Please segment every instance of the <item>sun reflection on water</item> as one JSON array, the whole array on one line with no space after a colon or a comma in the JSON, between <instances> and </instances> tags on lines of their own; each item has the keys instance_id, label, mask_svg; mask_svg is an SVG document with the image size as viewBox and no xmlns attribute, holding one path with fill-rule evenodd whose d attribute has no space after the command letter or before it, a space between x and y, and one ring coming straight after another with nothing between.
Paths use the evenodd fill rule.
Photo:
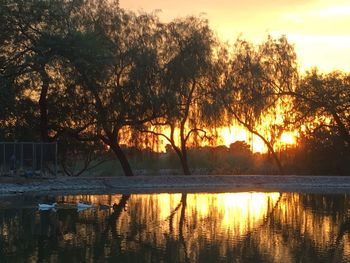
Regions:
<instances>
[{"instance_id":1,"label":"sun reflection on water","mask_svg":"<svg viewBox=\"0 0 350 263\"><path fill-rule=\"evenodd\" d=\"M150 253L156 251L161 254L170 252L176 254L176 262L198 262L205 252L210 251L215 254L215 258L222 258L225 262L232 254L237 259L248 258L252 260L258 255L262 262L294 262L300 258L304 262L320 261L324 256L331 261L338 262L350 262L349 227L350 223L349 208L350 202L347 196L328 196L292 193L269 193L243 192L241 193L200 193L196 194L188 193L167 194L95 195L66 196L57 201L61 203L75 203L79 201L86 201L111 206L106 210L97 209L71 214L71 218L76 218L75 227L64 231L64 240L72 246L81 246L82 239L86 245L102 242L106 253L115 253L111 246L117 242L119 253L128 253L132 251L140 253ZM8 226L4 225L1 231L12 233L13 229L7 230ZM41 218L37 217L35 221L41 223ZM85 256L90 257L90 249ZM111 208L114 203L118 208ZM60 227L65 228L64 224Z\"/></svg>"},{"instance_id":2,"label":"sun reflection on water","mask_svg":"<svg viewBox=\"0 0 350 263\"><path fill-rule=\"evenodd\" d=\"M280 193L262 193L249 192L245 193L200 194L187 194L186 197L185 217L187 222L191 223L195 221L203 222L212 220L221 231L229 232L233 236L246 234L257 225L262 223L265 219L267 215L274 206L280 197ZM147 223L151 228L154 223L166 233L169 227L168 221L173 217L173 221L178 223L180 219L179 211L181 207L181 200L182 194L138 194L132 196L129 202L128 207L137 211L141 218L147 218ZM106 204L111 205L119 202L121 195L114 195L110 197L106 195L90 196L85 200L98 204ZM77 202L76 198L81 198L84 196L73 196L65 198L65 202ZM121 221L127 220L125 218Z\"/></svg>"},{"instance_id":3,"label":"sun reflection on water","mask_svg":"<svg viewBox=\"0 0 350 263\"><path fill-rule=\"evenodd\" d=\"M264 219L268 212L269 208L273 206L278 200L280 195L279 193L223 193L225 194L209 195L202 195L198 194L188 195L188 210L197 211L197 217L205 219L205 218L212 219L215 217L220 219L218 223L222 229L227 229L227 231L231 231L234 235L242 235L246 234L248 230L252 229L257 223L261 223Z\"/></svg>"}]
</instances>

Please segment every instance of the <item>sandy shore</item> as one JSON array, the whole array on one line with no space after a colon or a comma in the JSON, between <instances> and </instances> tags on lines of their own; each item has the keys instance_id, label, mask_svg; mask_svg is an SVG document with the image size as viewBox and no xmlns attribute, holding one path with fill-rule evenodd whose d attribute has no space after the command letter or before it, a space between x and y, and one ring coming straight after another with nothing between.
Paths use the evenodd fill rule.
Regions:
<instances>
[{"instance_id":1,"label":"sandy shore","mask_svg":"<svg viewBox=\"0 0 350 263\"><path fill-rule=\"evenodd\" d=\"M218 175L214 176L200 175L195 175L191 176L146 176L124 177L113 177L93 178L81 177L75 178L63 177L47 179L42 178L32 179L27 179L23 178L17 179L6 179L2 178L0 181L0 195L31 194L37 194L54 193L59 194L72 193L89 193L93 194L112 193L148 193L171 192L229 192L258 191L271 192L269 191L288 192L329 193L350 193L350 176L282 176L250 175L228 176Z\"/></svg>"}]
</instances>

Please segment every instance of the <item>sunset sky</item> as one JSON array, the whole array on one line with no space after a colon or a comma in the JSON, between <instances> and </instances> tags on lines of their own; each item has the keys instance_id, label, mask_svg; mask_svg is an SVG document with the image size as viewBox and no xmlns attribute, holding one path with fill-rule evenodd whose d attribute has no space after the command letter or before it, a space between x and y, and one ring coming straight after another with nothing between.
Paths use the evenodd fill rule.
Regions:
<instances>
[{"instance_id":1,"label":"sunset sky","mask_svg":"<svg viewBox=\"0 0 350 263\"><path fill-rule=\"evenodd\" d=\"M259 0L184 0L120 0L121 7L135 11L149 11L162 10L159 14L163 21L168 21L173 18L191 15L201 15L209 19L211 26L224 41L234 41L240 33L245 38L256 43L260 42L269 34L276 36L283 34L287 35L288 39L295 45L301 70L305 70L315 66L326 72L336 69L350 71L350 1L340 0Z\"/></svg>"}]
</instances>

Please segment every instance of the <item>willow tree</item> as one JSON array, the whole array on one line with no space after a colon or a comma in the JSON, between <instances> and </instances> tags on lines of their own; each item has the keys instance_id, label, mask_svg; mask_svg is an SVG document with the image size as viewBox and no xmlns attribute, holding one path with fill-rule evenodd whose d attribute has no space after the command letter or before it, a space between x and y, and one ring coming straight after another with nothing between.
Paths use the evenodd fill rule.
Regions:
<instances>
[{"instance_id":1,"label":"willow tree","mask_svg":"<svg viewBox=\"0 0 350 263\"><path fill-rule=\"evenodd\" d=\"M344 145L349 151L350 147L350 75L342 72L334 72L326 74L320 73L315 69L310 72L308 72L302 77L296 90L288 93L294 100L295 108L297 113L295 118L301 127L302 125L305 131L311 134L315 131L321 129L330 134L337 135L343 141Z\"/></svg>"},{"instance_id":2,"label":"willow tree","mask_svg":"<svg viewBox=\"0 0 350 263\"><path fill-rule=\"evenodd\" d=\"M155 114L158 107L156 100L158 89L158 63L156 46L158 21L155 16L146 14L138 15L120 9L117 1L100 1L96 0L80 1L61 1L7 1L2 10L13 26L11 38L5 42L10 46L6 50L6 56L1 57L1 63L5 57L14 67L6 66L6 73L12 72L30 94L32 100L37 100L39 111L33 116L39 116L39 126L42 140L62 139L71 136L82 141L96 141L101 140L115 152L126 175L133 175L129 163L120 146L119 132L123 128L149 121Z\"/></svg>"},{"instance_id":3,"label":"willow tree","mask_svg":"<svg viewBox=\"0 0 350 263\"><path fill-rule=\"evenodd\" d=\"M17 100L21 101L26 99L33 102L31 110L35 113L30 120L32 128L39 131L39 138L43 141L49 141L57 139L57 128L62 120L62 116L67 112L59 111L60 115L59 117L54 104L50 103L50 100L54 100L63 83L57 83L57 76L60 74L58 68L65 67L66 58L62 57L57 51L62 45L61 40L67 37L72 29L77 28L83 28L82 24L87 22L88 16L92 14L93 10L107 8L119 2L111 1L98 1L94 0L82 1L67 1L63 0L53 1L45 1L35 0L33 1L13 0L1 1L1 15L3 22L1 26L1 49L3 63L1 67L4 76L11 81L10 85L12 89L19 90Z\"/></svg>"},{"instance_id":4,"label":"willow tree","mask_svg":"<svg viewBox=\"0 0 350 263\"><path fill-rule=\"evenodd\" d=\"M255 46L246 41L239 39L235 42L232 58L228 65L227 74L221 92L221 97L226 107L226 111L229 118L233 118L251 133L258 137L264 142L273 158L280 172L283 173L283 168L278 156L274 148L274 144L286 128L285 122L277 120L286 116L286 111L291 104L290 99L283 95L281 95L283 91L290 91L295 89L298 79L296 59L296 55L293 46L289 44L285 36L275 40L269 36L264 43L258 46Z\"/></svg>"},{"instance_id":5,"label":"willow tree","mask_svg":"<svg viewBox=\"0 0 350 263\"><path fill-rule=\"evenodd\" d=\"M161 95L164 97L161 109L161 117L151 121L147 126L142 127L141 131L149 133L163 138L170 144L180 160L184 174L189 175L190 171L188 160L188 148L191 140L195 138L200 139L204 139L207 135L203 114L207 103L211 98L210 94L215 76L213 64L213 49L215 44L215 40L213 34L208 25L208 21L198 18L191 17L184 19L178 19L163 26L162 35L162 42L160 46L161 80Z\"/></svg>"},{"instance_id":6,"label":"willow tree","mask_svg":"<svg viewBox=\"0 0 350 263\"><path fill-rule=\"evenodd\" d=\"M112 13L110 9L98 9L91 17L90 23L83 24L83 31L77 28L65 37L61 42L67 44L62 46L59 51L60 55L66 57L74 69L76 83L81 87L81 91L90 101L81 106L93 120L89 129L93 129L93 139L99 139L111 148L119 160L125 175L132 176L133 172L121 146L122 141L121 131L149 121L158 116L159 73L157 44L158 38L158 22L156 16L145 14L138 15L119 9ZM84 140L84 133L80 138Z\"/></svg>"},{"instance_id":7,"label":"willow tree","mask_svg":"<svg viewBox=\"0 0 350 263\"><path fill-rule=\"evenodd\" d=\"M60 141L59 154L61 165L65 166L64 160L73 154L76 163L81 158L87 158L84 162L89 164L92 159L91 153L97 153L96 149L97 142L92 143L79 142L76 135L89 130L93 121L88 111L82 109L81 105L91 104L86 95L75 81L76 77L71 64L67 57L61 51L70 44L63 41L71 38L72 31L83 28L83 24L91 23L91 15L94 10L107 8L114 10L119 8L116 1L66 1L62 0L56 1L0 1L1 24L0 29L0 64L1 100L5 99L1 106L6 116L1 116L4 138L16 140L34 140L51 141L56 140ZM73 141L75 147L71 147Z\"/></svg>"},{"instance_id":8,"label":"willow tree","mask_svg":"<svg viewBox=\"0 0 350 263\"><path fill-rule=\"evenodd\" d=\"M26 72L27 68L26 58L29 52L25 47L26 37L20 33L20 28L17 23L13 23L12 11L16 6L16 1L1 1L0 4L0 86L0 120L2 137L5 139L18 139L21 135L17 133L19 128L25 130L25 128L29 126L22 113L23 107L19 106L34 106L24 101L19 102L19 98L21 97L23 87L18 82L18 77ZM29 109L24 109L28 114L33 111ZM21 24L21 28L25 27L25 24ZM33 120L34 114L31 119Z\"/></svg>"},{"instance_id":9,"label":"willow tree","mask_svg":"<svg viewBox=\"0 0 350 263\"><path fill-rule=\"evenodd\" d=\"M39 117L38 125L36 125L36 118L31 119L33 127L38 127L41 140L46 141L50 140L49 106L47 101L49 94L49 88L52 82L48 68L55 58L51 51L51 46L42 39L49 39L50 36L64 32L65 28L64 24L66 20L73 8L78 6L80 2L73 3L68 1L10 1L1 1L1 14L3 19L6 20L5 26L6 30L1 33L3 39L4 34L6 39L3 43L2 48L5 60L4 75L12 80L11 83L12 88L19 87L25 93L31 93L31 100L37 100L37 104L39 109Z\"/></svg>"}]
</instances>

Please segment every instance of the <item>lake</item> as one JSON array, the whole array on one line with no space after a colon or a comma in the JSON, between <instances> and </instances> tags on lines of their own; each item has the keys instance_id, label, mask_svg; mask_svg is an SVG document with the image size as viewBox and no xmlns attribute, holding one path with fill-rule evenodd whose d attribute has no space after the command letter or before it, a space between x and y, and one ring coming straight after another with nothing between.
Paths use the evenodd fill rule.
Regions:
<instances>
[{"instance_id":1,"label":"lake","mask_svg":"<svg viewBox=\"0 0 350 263\"><path fill-rule=\"evenodd\" d=\"M161 194L71 195L61 196L19 196L0 199L0 262L226 262L350 262L350 197L346 195L330 195L291 193L242 192L210 194L197 193ZM38 203L58 203L56 210L38 211ZM85 202L95 204L94 208L77 210L76 202Z\"/></svg>"}]
</instances>

